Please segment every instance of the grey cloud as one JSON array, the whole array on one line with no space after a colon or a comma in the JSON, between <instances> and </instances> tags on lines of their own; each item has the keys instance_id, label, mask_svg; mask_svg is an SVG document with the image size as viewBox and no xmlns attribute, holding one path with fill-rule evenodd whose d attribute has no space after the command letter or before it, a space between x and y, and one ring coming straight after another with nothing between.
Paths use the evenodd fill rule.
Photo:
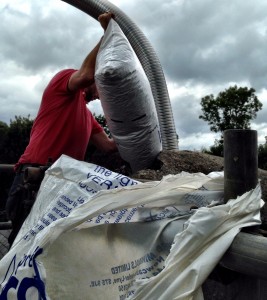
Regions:
<instances>
[{"instance_id":1,"label":"grey cloud","mask_svg":"<svg viewBox=\"0 0 267 300\"><path fill-rule=\"evenodd\" d=\"M266 123L267 121L267 117L266 119L267 113L267 99L264 100L266 100L263 104L263 109L257 113L257 117L254 121L253 119L253 122L258 124L262 123ZM267 127L266 129L266 135L267 133Z\"/></svg>"},{"instance_id":2,"label":"grey cloud","mask_svg":"<svg viewBox=\"0 0 267 300\"><path fill-rule=\"evenodd\" d=\"M259 0L257 2L238 0L233 1L227 0L170 0L166 1L156 0L137 0L133 1L122 1L120 8L135 22L148 38L158 55L168 82L187 87L188 95L179 96L171 100L177 132L181 139L196 140L196 136L210 133L209 127L204 121L199 119L201 97L197 97L194 93L195 86L208 87L209 92L205 94L215 94L229 87L233 82L239 85L250 85L259 92L266 87L267 63L266 57L267 49L267 41L266 37L267 27L267 2ZM26 0L25 4L30 4L30 11L23 13L16 9L11 9L13 1L0 10L1 25L0 32L0 67L10 82L17 73L21 76L39 75L43 78L30 89L25 89L22 82L13 82L12 86L8 88L6 80L0 80L0 104L5 109L0 110L0 120L9 120L10 113L16 108L16 114L27 115L36 112L43 89L52 74L62 68L71 67L79 67L85 57L99 39L103 32L99 25L94 19L62 1L56 1L60 5L52 6L53 1L40 1ZM258 113L257 119L253 121L255 124L266 123L267 103L267 98L262 111ZM22 103L17 103L20 95Z\"/></svg>"},{"instance_id":3,"label":"grey cloud","mask_svg":"<svg viewBox=\"0 0 267 300\"><path fill-rule=\"evenodd\" d=\"M140 25L149 36L159 56L165 72L173 81L183 81L191 80L204 83L222 83L232 81L243 81L248 78L254 88L259 89L265 86L267 63L265 56L267 49L266 35L267 21L265 10L262 6L258 6L251 2L237 1L188 1L153 2L154 6L150 12L148 6L146 12L141 15L143 19L136 14L135 17L140 21ZM266 9L267 4L262 4Z\"/></svg>"},{"instance_id":4,"label":"grey cloud","mask_svg":"<svg viewBox=\"0 0 267 300\"><path fill-rule=\"evenodd\" d=\"M195 132L207 132L207 126L204 121L199 119L199 115L201 114L200 100L192 95L187 96L179 97L179 101L173 99L172 103L172 107L174 119L176 126L177 132L180 136L181 131L185 135L191 134Z\"/></svg>"},{"instance_id":5,"label":"grey cloud","mask_svg":"<svg viewBox=\"0 0 267 300\"><path fill-rule=\"evenodd\" d=\"M3 21L3 28L0 32L0 39L6 42L1 47L1 54L8 60L14 61L23 67L34 72L51 67L56 67L59 65L66 66L70 65L79 67L83 59L82 55L86 55L94 46L96 35L101 36L95 29L90 32L90 27L95 27L96 21L89 17L81 18L81 12L75 9L75 13L71 10L66 12L52 11L47 15L43 12L41 8L37 9L35 4L30 15L20 13L15 10L8 7L1 11L1 17Z\"/></svg>"}]
</instances>

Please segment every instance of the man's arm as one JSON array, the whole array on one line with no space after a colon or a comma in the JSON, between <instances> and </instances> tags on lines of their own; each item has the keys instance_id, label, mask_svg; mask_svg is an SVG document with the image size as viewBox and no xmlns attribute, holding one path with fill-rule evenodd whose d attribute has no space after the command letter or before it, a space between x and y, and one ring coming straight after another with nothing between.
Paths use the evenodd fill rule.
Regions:
<instances>
[{"instance_id":1,"label":"man's arm","mask_svg":"<svg viewBox=\"0 0 267 300\"><path fill-rule=\"evenodd\" d=\"M83 62L79 70L73 73L71 76L69 80L68 87L70 91L76 91L79 89L85 88L91 85L94 81L96 59L101 42L101 39L96 46L94 48L87 56ZM101 25L104 30L105 31L109 23L109 22L114 15L112 13L106 12L108 13L101 14L98 18L99 21Z\"/></svg>"},{"instance_id":2,"label":"man's arm","mask_svg":"<svg viewBox=\"0 0 267 300\"><path fill-rule=\"evenodd\" d=\"M100 150L104 152L108 152L109 153L118 151L117 146L114 140L108 137L104 130L103 132L97 133L91 136L90 140L92 143L94 145Z\"/></svg>"}]
</instances>

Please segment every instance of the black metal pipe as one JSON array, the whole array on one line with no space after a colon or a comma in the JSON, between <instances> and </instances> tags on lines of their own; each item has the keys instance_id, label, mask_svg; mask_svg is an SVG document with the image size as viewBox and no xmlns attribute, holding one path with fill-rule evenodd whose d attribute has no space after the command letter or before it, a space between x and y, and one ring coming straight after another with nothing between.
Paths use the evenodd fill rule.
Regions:
<instances>
[{"instance_id":1,"label":"black metal pipe","mask_svg":"<svg viewBox=\"0 0 267 300\"><path fill-rule=\"evenodd\" d=\"M10 174L14 173L14 165L12 164L0 164L0 173Z\"/></svg>"},{"instance_id":2,"label":"black metal pipe","mask_svg":"<svg viewBox=\"0 0 267 300\"><path fill-rule=\"evenodd\" d=\"M12 225L11 221L7 221L5 222L0 222L0 230L7 230L12 229Z\"/></svg>"},{"instance_id":3,"label":"black metal pipe","mask_svg":"<svg viewBox=\"0 0 267 300\"><path fill-rule=\"evenodd\" d=\"M224 132L224 198L226 203L230 199L234 199L248 191L255 188L258 182L258 168L257 135L257 131L253 130L235 129L231 129Z\"/></svg>"},{"instance_id":4,"label":"black metal pipe","mask_svg":"<svg viewBox=\"0 0 267 300\"><path fill-rule=\"evenodd\" d=\"M267 280L267 238L265 237L241 232L237 235L232 244L223 257L221 261L221 265L227 268L237 272L258 278L263 278L261 279Z\"/></svg>"}]
</instances>

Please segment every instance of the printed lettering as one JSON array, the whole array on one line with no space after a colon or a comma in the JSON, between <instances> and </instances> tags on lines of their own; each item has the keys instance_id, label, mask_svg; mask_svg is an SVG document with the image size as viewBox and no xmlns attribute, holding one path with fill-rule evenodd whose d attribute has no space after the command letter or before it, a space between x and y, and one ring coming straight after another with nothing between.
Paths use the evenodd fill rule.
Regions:
<instances>
[{"instance_id":1,"label":"printed lettering","mask_svg":"<svg viewBox=\"0 0 267 300\"><path fill-rule=\"evenodd\" d=\"M123 215L127 212L127 209L124 209L120 211L114 223L120 223L118 222L122 219Z\"/></svg>"},{"instance_id":2,"label":"printed lettering","mask_svg":"<svg viewBox=\"0 0 267 300\"><path fill-rule=\"evenodd\" d=\"M49 212L47 216L53 221L56 221L58 219L52 214L50 213Z\"/></svg>"},{"instance_id":3,"label":"printed lettering","mask_svg":"<svg viewBox=\"0 0 267 300\"><path fill-rule=\"evenodd\" d=\"M55 207L53 207L52 211L53 211L57 214L58 214L62 211L61 210Z\"/></svg>"},{"instance_id":4,"label":"printed lettering","mask_svg":"<svg viewBox=\"0 0 267 300\"><path fill-rule=\"evenodd\" d=\"M130 180L130 178L126 177L122 177L124 178L120 178L120 183L119 181L120 185L125 186L127 186L129 184Z\"/></svg>"},{"instance_id":5,"label":"printed lettering","mask_svg":"<svg viewBox=\"0 0 267 300\"><path fill-rule=\"evenodd\" d=\"M128 271L131 269L130 263L128 263L126 264L121 265L111 268L111 270L112 274L115 274Z\"/></svg>"},{"instance_id":6,"label":"printed lettering","mask_svg":"<svg viewBox=\"0 0 267 300\"><path fill-rule=\"evenodd\" d=\"M102 281L102 285L111 285L112 281L111 283L111 279L103 279Z\"/></svg>"},{"instance_id":7,"label":"printed lettering","mask_svg":"<svg viewBox=\"0 0 267 300\"><path fill-rule=\"evenodd\" d=\"M112 185L112 181L108 180L105 180L104 182L100 184L101 186L106 185L108 190L110 189Z\"/></svg>"},{"instance_id":8,"label":"printed lettering","mask_svg":"<svg viewBox=\"0 0 267 300\"><path fill-rule=\"evenodd\" d=\"M83 189L84 189L88 192L93 194L97 193L97 191L91 187L81 181L80 183L79 181L79 186Z\"/></svg>"},{"instance_id":9,"label":"printed lettering","mask_svg":"<svg viewBox=\"0 0 267 300\"><path fill-rule=\"evenodd\" d=\"M26 300L26 296L28 288L35 288L39 296L39 299L43 300L47 300L45 293L45 286L40 276L38 268L35 260L37 256L41 254L43 250L41 248L37 247L32 255L24 255L24 257L18 264L14 273L14 264L16 264L16 254L13 258L6 274L5 279L6 279L8 274L10 270L11 265L13 265L13 272L11 272L10 276L7 280L6 284L1 292L0 297L1 300L8 300L7 296L10 289L17 290L17 299ZM24 277L20 282L15 276L19 268L23 265L25 265L29 258L29 267L33 266L35 274L32 278L30 277Z\"/></svg>"},{"instance_id":10,"label":"printed lettering","mask_svg":"<svg viewBox=\"0 0 267 300\"><path fill-rule=\"evenodd\" d=\"M73 202L73 200L72 200L66 196L64 195L63 195L59 198L61 199L68 203L68 204L72 204Z\"/></svg>"},{"instance_id":11,"label":"printed lettering","mask_svg":"<svg viewBox=\"0 0 267 300\"><path fill-rule=\"evenodd\" d=\"M57 205L65 210L69 213L72 209L73 208L69 207L59 200L57 201Z\"/></svg>"},{"instance_id":12,"label":"printed lettering","mask_svg":"<svg viewBox=\"0 0 267 300\"><path fill-rule=\"evenodd\" d=\"M107 177L111 175L112 173L111 171L104 168L105 167L96 166L95 170L94 171L103 175Z\"/></svg>"},{"instance_id":13,"label":"printed lettering","mask_svg":"<svg viewBox=\"0 0 267 300\"><path fill-rule=\"evenodd\" d=\"M50 223L47 219L43 218L40 220L47 226L51 225L50 224Z\"/></svg>"},{"instance_id":14,"label":"printed lettering","mask_svg":"<svg viewBox=\"0 0 267 300\"><path fill-rule=\"evenodd\" d=\"M101 285L101 281L99 280L95 281L91 281L90 287L96 287Z\"/></svg>"},{"instance_id":15,"label":"printed lettering","mask_svg":"<svg viewBox=\"0 0 267 300\"><path fill-rule=\"evenodd\" d=\"M78 203L80 204L84 203L85 200L81 197L80 196L77 200Z\"/></svg>"}]
</instances>

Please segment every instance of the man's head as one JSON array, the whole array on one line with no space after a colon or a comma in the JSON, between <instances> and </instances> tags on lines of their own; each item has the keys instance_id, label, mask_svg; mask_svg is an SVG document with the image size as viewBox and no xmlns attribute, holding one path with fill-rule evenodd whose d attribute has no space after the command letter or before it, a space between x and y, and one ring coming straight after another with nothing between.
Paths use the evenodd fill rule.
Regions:
<instances>
[{"instance_id":1,"label":"man's head","mask_svg":"<svg viewBox=\"0 0 267 300\"><path fill-rule=\"evenodd\" d=\"M94 100L99 99L99 97L97 89L95 83L90 84L88 87L85 88L83 92L84 98L86 102L86 103L90 103L89 102Z\"/></svg>"}]
</instances>

